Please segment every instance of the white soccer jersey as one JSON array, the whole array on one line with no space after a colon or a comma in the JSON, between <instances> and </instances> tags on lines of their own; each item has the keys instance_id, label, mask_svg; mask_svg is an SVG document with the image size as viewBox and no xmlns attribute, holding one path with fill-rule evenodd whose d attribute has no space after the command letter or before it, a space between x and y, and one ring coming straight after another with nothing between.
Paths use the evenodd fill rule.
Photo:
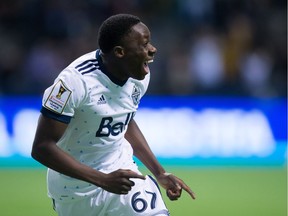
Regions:
<instances>
[{"instance_id":1,"label":"white soccer jersey","mask_svg":"<svg viewBox=\"0 0 288 216\"><path fill-rule=\"evenodd\" d=\"M100 50L95 51L84 55L73 62L59 74L53 85L46 89L43 99L43 106L41 111L43 115L69 124L67 129L62 137L57 144L58 146L80 162L100 171L107 173L114 171L120 168L131 169L137 171L137 168L133 161L133 151L129 143L125 140L124 136L129 122L134 116L139 104L140 98L146 93L150 77L150 73L141 81L130 78L124 83L118 81L106 72L100 57ZM96 193L100 189L94 185L83 181L68 177L53 170L48 169L48 190L49 196L58 201L68 201Z\"/></svg>"}]
</instances>

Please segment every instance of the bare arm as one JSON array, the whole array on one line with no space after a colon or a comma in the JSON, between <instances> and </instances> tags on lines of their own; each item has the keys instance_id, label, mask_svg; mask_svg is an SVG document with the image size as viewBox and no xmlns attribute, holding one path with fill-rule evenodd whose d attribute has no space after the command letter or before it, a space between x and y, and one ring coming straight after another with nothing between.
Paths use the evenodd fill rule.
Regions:
<instances>
[{"instance_id":1,"label":"bare arm","mask_svg":"<svg viewBox=\"0 0 288 216\"><path fill-rule=\"evenodd\" d=\"M177 200L181 195L182 188L183 189L188 192L191 197L195 200L195 195L192 191L182 180L175 176L171 174L167 174L164 169L160 164L155 156L151 150L145 138L134 119L132 119L129 124L125 137L131 144L134 151L134 155L150 170L157 179L162 186L166 189L167 195L171 200Z\"/></svg>"},{"instance_id":2,"label":"bare arm","mask_svg":"<svg viewBox=\"0 0 288 216\"><path fill-rule=\"evenodd\" d=\"M165 171L165 170L158 161L153 153L150 148L144 136L143 135L134 119L132 119L128 126L127 133L126 131L125 137L130 143L132 146L134 153L135 156L152 172L155 177L156 177L166 172Z\"/></svg>"},{"instance_id":3,"label":"bare arm","mask_svg":"<svg viewBox=\"0 0 288 216\"><path fill-rule=\"evenodd\" d=\"M52 169L68 176L76 178L84 181L89 182L102 188L110 192L121 194L126 194L131 188L134 184L129 178L139 178L143 179L144 177L133 172L129 170L120 170L113 172L109 174L105 174L94 169L79 162L72 157L61 149L56 145L57 141L61 138L67 128L67 124L62 123L58 121L48 118L42 115L40 115L31 154L33 158L41 163L46 166Z\"/></svg>"}]
</instances>

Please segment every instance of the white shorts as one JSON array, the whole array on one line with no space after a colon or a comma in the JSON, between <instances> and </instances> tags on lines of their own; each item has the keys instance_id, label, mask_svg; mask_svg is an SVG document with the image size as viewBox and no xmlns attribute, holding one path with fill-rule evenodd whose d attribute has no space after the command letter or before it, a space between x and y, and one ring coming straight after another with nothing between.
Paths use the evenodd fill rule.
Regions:
<instances>
[{"instance_id":1,"label":"white shorts","mask_svg":"<svg viewBox=\"0 0 288 216\"><path fill-rule=\"evenodd\" d=\"M161 193L157 184L155 180L150 176L146 176L146 180L136 179L132 179L135 183L130 192L126 195L119 195L108 192L102 189L101 192L94 196L88 196L82 199L69 202L58 202L53 200L55 209L59 216L116 216L139 216L165 216L170 215L163 201Z\"/></svg>"}]
</instances>

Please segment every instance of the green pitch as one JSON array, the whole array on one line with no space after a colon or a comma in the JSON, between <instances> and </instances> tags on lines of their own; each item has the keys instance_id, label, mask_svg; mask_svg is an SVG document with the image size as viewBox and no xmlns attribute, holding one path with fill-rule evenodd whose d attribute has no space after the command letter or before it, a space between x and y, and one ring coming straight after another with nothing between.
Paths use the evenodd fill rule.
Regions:
<instances>
[{"instance_id":1,"label":"green pitch","mask_svg":"<svg viewBox=\"0 0 288 216\"><path fill-rule=\"evenodd\" d=\"M287 190L286 167L186 167L166 167L167 171L175 173L184 180L192 189L196 193L197 199L193 201L184 191L182 197L177 201L169 201L163 193L166 203L170 211L172 216L209 216L213 215L218 216L269 216L273 215L278 216L286 216L287 212ZM45 169L0 169L0 203L1 215L6 216L57 216L52 209L52 205L50 200L46 195L46 173ZM146 174L146 169L142 171Z\"/></svg>"}]
</instances>

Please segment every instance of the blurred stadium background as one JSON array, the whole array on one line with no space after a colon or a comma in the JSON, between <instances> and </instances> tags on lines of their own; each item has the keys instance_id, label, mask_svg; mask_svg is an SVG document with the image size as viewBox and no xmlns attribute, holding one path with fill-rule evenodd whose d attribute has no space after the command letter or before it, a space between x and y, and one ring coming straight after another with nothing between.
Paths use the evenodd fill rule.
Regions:
<instances>
[{"instance_id":1,"label":"blurred stadium background","mask_svg":"<svg viewBox=\"0 0 288 216\"><path fill-rule=\"evenodd\" d=\"M98 27L105 18L116 13L131 13L139 16L151 31L153 44L159 49L154 62L151 66L151 83L146 96L141 103L136 118L156 155L166 168L183 177L198 195L198 199L192 203L186 195L177 202L166 202L173 216L192 215L208 215L283 216L287 214L287 27L287 2L283 0L109 0L72 0L1 0L0 5L0 180L0 205L1 215L10 216L40 216L56 215L51 208L50 200L46 197L45 168L30 158L30 151L41 104L41 96L45 88L51 84L59 72L76 57L97 48L97 37Z\"/></svg>"}]
</instances>

